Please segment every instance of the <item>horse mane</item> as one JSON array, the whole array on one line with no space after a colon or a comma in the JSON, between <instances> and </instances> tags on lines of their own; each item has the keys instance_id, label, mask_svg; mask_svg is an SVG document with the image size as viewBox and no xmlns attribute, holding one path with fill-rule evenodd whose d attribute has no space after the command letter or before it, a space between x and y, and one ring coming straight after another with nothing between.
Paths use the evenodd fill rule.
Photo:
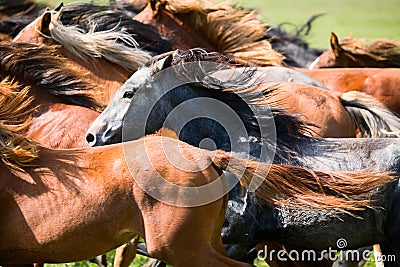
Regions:
<instances>
[{"instance_id":1,"label":"horse mane","mask_svg":"<svg viewBox=\"0 0 400 267\"><path fill-rule=\"evenodd\" d=\"M365 39L355 39L351 37L340 39L340 44L343 49L351 53L360 55L367 56L373 60L377 61L387 67L400 67L400 42L384 39L377 40L373 41L369 41Z\"/></svg>"},{"instance_id":2,"label":"horse mane","mask_svg":"<svg viewBox=\"0 0 400 267\"><path fill-rule=\"evenodd\" d=\"M238 66L238 63L226 56L216 52L209 53L202 49L196 48L183 52L176 51L163 56L156 57L153 61L151 66L152 70L161 71L154 66L161 60L166 60L165 57L171 57L169 66L162 66L165 67L174 66L177 78L188 81L202 90L208 90L216 97L214 98L226 103L238 102L231 107L239 107L241 103L245 100L250 109L237 109L236 111L243 121L246 127L253 129L258 127L271 129L266 127L275 127L277 139L277 150L276 156L281 159L297 155L296 145L299 140L308 138L305 134L310 132L310 124L300 119L297 115L285 113L283 108L277 107L278 102L271 106L265 105L267 99L277 93L279 89L279 85L273 86L257 85L257 80L253 79L256 68L245 68L244 71L235 77L230 77L225 81L220 80L212 77L212 73L219 70L204 71L203 73L194 73L193 69L184 64L190 62L197 62L201 64L205 62L213 62L220 63L221 69L226 68L227 64L231 66ZM269 146L271 136L266 135L260 136L262 144ZM194 71L204 70L201 65ZM260 119L266 125L259 125ZM273 120L275 125L271 125ZM271 121L271 113L273 117Z\"/></svg>"},{"instance_id":3,"label":"horse mane","mask_svg":"<svg viewBox=\"0 0 400 267\"><path fill-rule=\"evenodd\" d=\"M60 17L62 24L69 27L74 26L80 29L85 33L88 33L94 30L97 32L105 32L109 31L122 32L131 36L138 43L140 48L153 54L160 54L172 50L170 43L163 37L159 33L156 28L150 25L144 24L132 19L134 16L144 8L144 4L137 1L130 3L123 1L117 1L117 2L100 5L96 5L92 3L72 3L64 6L63 11ZM117 40L121 45L130 46L130 44L117 39Z\"/></svg>"},{"instance_id":4,"label":"horse mane","mask_svg":"<svg viewBox=\"0 0 400 267\"><path fill-rule=\"evenodd\" d=\"M8 18L0 20L0 33L7 35L8 35L10 40L16 36L21 30L31 23L31 22L35 19L29 16L19 16L15 17L13 16Z\"/></svg>"},{"instance_id":5,"label":"horse mane","mask_svg":"<svg viewBox=\"0 0 400 267\"><path fill-rule=\"evenodd\" d=\"M94 84L85 81L78 71L70 66L67 59L60 56L57 52L57 46L42 46L34 44L9 42L7 43L0 43L0 63L1 77L9 76L27 85L35 86L52 94L59 96L68 102L100 111L103 109L103 105L96 101L94 96L99 92Z\"/></svg>"},{"instance_id":6,"label":"horse mane","mask_svg":"<svg viewBox=\"0 0 400 267\"><path fill-rule=\"evenodd\" d=\"M20 86L18 83L10 81L7 77L0 81L0 156L3 162L8 166L15 169L22 170L23 167L32 166L33 162L38 158L38 147L36 143L22 135L23 131L26 130L30 123L31 117L29 116L32 111L29 107L33 97L28 97L29 88Z\"/></svg>"},{"instance_id":7,"label":"horse mane","mask_svg":"<svg viewBox=\"0 0 400 267\"><path fill-rule=\"evenodd\" d=\"M254 10L237 9L227 2L216 4L206 1L201 5L197 1L191 0L150 0L156 17L158 12L163 8L181 20L186 25L190 25L196 30L204 34L207 38L215 47L218 52L234 57L237 61L243 64L256 64L259 66L281 65L284 56L272 49L271 45L268 41L264 39L265 33L265 26L257 19L258 13Z\"/></svg>"},{"instance_id":8,"label":"horse mane","mask_svg":"<svg viewBox=\"0 0 400 267\"><path fill-rule=\"evenodd\" d=\"M33 13L37 13L40 9L44 8L42 4L39 4L35 2L37 1L25 0L17 0L15 1L1 1L0 4L0 18L2 15L11 16L20 16L29 15Z\"/></svg>"},{"instance_id":9,"label":"horse mane","mask_svg":"<svg viewBox=\"0 0 400 267\"><path fill-rule=\"evenodd\" d=\"M167 128L161 128L158 130L153 134L146 135L149 136L159 136L168 137L174 139L179 139L179 138L176 133L172 130Z\"/></svg>"},{"instance_id":10,"label":"horse mane","mask_svg":"<svg viewBox=\"0 0 400 267\"><path fill-rule=\"evenodd\" d=\"M49 26L49 33L52 38L70 52L86 61L91 61L95 58L103 58L120 66L129 71L134 72L152 57L149 53L138 48L138 44L130 34L118 30L114 28L102 31L96 31L96 23L91 23L87 32L77 26L65 26L59 20L61 13L55 13L51 11L45 11L51 13L51 20ZM121 42L116 42L117 39Z\"/></svg>"}]
</instances>

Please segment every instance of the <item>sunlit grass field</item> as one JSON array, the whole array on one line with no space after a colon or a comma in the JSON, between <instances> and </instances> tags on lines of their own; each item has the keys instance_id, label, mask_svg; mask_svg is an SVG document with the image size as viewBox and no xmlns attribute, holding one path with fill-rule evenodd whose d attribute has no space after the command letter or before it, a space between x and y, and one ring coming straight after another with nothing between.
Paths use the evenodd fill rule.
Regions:
<instances>
[{"instance_id":1,"label":"sunlit grass field","mask_svg":"<svg viewBox=\"0 0 400 267\"><path fill-rule=\"evenodd\" d=\"M308 36L304 37L311 47L328 48L330 34L333 30L340 38L346 37L351 33L356 38L363 38L372 39L385 38L400 41L400 0L338 0L332 1L320 0L231 0L236 3L248 8L256 8L260 14L260 20L273 25L285 23L284 29L290 32L295 31L297 27L302 25L313 15L324 13L324 15L318 18L312 25L312 29ZM91 267L98 266L88 261L74 263L53 265L47 264L46 267ZM148 260L140 255L130 266L135 267L141 266ZM47 3L52 6L59 4L62 0L38 0L43 3ZM110 267L111 266L114 255L114 251L107 254ZM266 267L265 262L257 261L254 263L259 267ZM371 262L363 266L368 267L376 266ZM65 5L73 0L63 0ZM106 2L106 0L94 1L98 3Z\"/></svg>"}]
</instances>

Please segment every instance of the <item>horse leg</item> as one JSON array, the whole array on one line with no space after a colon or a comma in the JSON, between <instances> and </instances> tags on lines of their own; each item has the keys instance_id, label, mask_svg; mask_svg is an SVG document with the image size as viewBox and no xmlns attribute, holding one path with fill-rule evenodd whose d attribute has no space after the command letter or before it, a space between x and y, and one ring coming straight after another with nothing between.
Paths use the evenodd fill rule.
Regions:
<instances>
[{"instance_id":1,"label":"horse leg","mask_svg":"<svg viewBox=\"0 0 400 267\"><path fill-rule=\"evenodd\" d=\"M224 210L226 199L220 199L211 203L196 207L184 208L171 206L160 202L156 204L152 204L152 209L147 212L144 209L144 229L149 229L149 231L145 231L145 236L148 253L153 256L176 267L188 266L189 261L191 266L196 267L208 266L223 267L242 267L250 265L231 259L222 253L223 249L221 238L221 232L216 229L221 229L225 214L220 210ZM154 216L161 213L169 214L169 216ZM209 221L204 219L209 217Z\"/></svg>"},{"instance_id":2,"label":"horse leg","mask_svg":"<svg viewBox=\"0 0 400 267\"><path fill-rule=\"evenodd\" d=\"M114 266L117 267L127 267L131 264L134 259L136 255L137 246L139 241L139 236L135 236L132 240L125 244L117 248L114 260Z\"/></svg>"},{"instance_id":3,"label":"horse leg","mask_svg":"<svg viewBox=\"0 0 400 267\"><path fill-rule=\"evenodd\" d=\"M215 227L212 234L212 239L211 241L213 248L223 255L228 256L228 255L223 245L221 234L227 208L228 200L229 199L227 193L223 198L223 204L222 208L221 208L217 219L215 222Z\"/></svg>"}]
</instances>

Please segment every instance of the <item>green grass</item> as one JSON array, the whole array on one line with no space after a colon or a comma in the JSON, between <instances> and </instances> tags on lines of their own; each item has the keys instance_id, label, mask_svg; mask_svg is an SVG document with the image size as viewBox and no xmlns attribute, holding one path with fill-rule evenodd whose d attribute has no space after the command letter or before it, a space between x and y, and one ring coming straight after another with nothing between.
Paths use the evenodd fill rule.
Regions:
<instances>
[{"instance_id":1,"label":"green grass","mask_svg":"<svg viewBox=\"0 0 400 267\"><path fill-rule=\"evenodd\" d=\"M306 39L312 47L329 48L329 40L331 31L335 32L339 38L347 37L351 32L354 38L365 38L372 39L385 38L395 40L400 40L400 0L337 0L333 1L321 0L269 0L265 1L255 0L242 0L242 5L246 7L254 7L260 12L260 20L274 25L287 22L297 25L303 24L313 15L321 13L327 13L313 22L311 33ZM288 26L286 29L291 31L295 28Z\"/></svg>"},{"instance_id":2,"label":"green grass","mask_svg":"<svg viewBox=\"0 0 400 267\"><path fill-rule=\"evenodd\" d=\"M367 38L371 39L384 38L395 40L400 40L400 0L337 0L333 1L323 0L241 0L231 0L235 3L240 3L245 7L252 8L256 8L260 14L260 20L274 25L286 22L295 25L301 25L307 21L310 16L321 13L327 13L319 18L313 23L311 32L306 38L311 47L328 48L329 42L330 32L333 31L341 38L345 37L352 33L355 38ZM52 265L48 264L47 267L92 267L97 266L87 261L82 262ZM135 267L142 266L148 259L139 255L131 265L131 267ZM62 1L56 0L38 0L41 2L54 6ZM261 267L266 267L265 262L260 261L256 261L256 266ZM110 264L112 261L115 253L111 252L107 254ZM288 31L295 31L295 26L288 25L284 28ZM370 267L375 266L374 262L369 262L366 266ZM75 0L64 0L65 4ZM107 2L105 0L95 2Z\"/></svg>"}]
</instances>

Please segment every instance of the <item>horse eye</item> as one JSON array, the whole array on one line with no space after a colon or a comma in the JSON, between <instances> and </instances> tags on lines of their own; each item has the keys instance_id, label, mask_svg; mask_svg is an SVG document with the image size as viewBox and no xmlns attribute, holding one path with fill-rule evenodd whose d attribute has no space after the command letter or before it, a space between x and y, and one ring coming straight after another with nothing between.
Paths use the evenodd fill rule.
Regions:
<instances>
[{"instance_id":1,"label":"horse eye","mask_svg":"<svg viewBox=\"0 0 400 267\"><path fill-rule=\"evenodd\" d=\"M129 99L133 98L134 94L134 92L132 91L125 91L123 97L124 98L129 98Z\"/></svg>"}]
</instances>

